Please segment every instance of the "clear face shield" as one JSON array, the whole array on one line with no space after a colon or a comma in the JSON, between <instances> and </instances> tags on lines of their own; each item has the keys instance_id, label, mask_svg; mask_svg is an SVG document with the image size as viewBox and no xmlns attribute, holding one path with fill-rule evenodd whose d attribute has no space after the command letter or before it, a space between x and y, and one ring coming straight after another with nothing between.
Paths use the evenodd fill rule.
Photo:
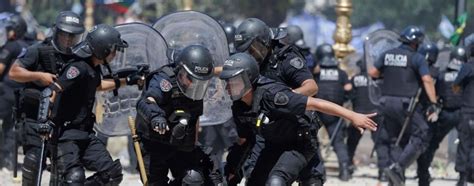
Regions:
<instances>
[{"instance_id":1,"label":"clear face shield","mask_svg":"<svg viewBox=\"0 0 474 186\"><path fill-rule=\"evenodd\" d=\"M57 28L53 36L53 45L57 51L58 51L64 54L71 54L72 52L72 47L79 43L81 41L82 35L83 34L73 34L65 32Z\"/></svg>"},{"instance_id":2,"label":"clear face shield","mask_svg":"<svg viewBox=\"0 0 474 186\"><path fill-rule=\"evenodd\" d=\"M233 101L238 100L240 99L252 89L252 85L248 77L246 72L243 72L236 76L226 79L225 80L225 88Z\"/></svg>"},{"instance_id":3,"label":"clear face shield","mask_svg":"<svg viewBox=\"0 0 474 186\"><path fill-rule=\"evenodd\" d=\"M202 100L207 90L209 83L210 79L199 79L195 77L189 73L190 71L186 66L182 66L184 67L181 67L177 74L177 82L178 86L184 95L191 99L196 100Z\"/></svg>"}]
</instances>

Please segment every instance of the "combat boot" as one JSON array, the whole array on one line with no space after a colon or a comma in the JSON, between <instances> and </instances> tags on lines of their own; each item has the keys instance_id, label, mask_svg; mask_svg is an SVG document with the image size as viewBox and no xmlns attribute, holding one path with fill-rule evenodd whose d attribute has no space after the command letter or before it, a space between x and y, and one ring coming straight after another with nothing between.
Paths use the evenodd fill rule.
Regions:
<instances>
[{"instance_id":1,"label":"combat boot","mask_svg":"<svg viewBox=\"0 0 474 186\"><path fill-rule=\"evenodd\" d=\"M389 167L384 169L384 171L388 178L391 185L396 186L404 186L405 184L405 180L404 171L402 167L397 163L393 164Z\"/></svg>"},{"instance_id":2,"label":"combat boot","mask_svg":"<svg viewBox=\"0 0 474 186\"><path fill-rule=\"evenodd\" d=\"M383 170L384 169L379 169L378 174L378 180L381 182L387 182L388 180L387 176L386 175Z\"/></svg>"},{"instance_id":3,"label":"combat boot","mask_svg":"<svg viewBox=\"0 0 474 186\"><path fill-rule=\"evenodd\" d=\"M459 178L459 179L456 185L457 186L467 186L467 177L465 173L462 172L458 174L460 175Z\"/></svg>"},{"instance_id":4,"label":"combat boot","mask_svg":"<svg viewBox=\"0 0 474 186\"><path fill-rule=\"evenodd\" d=\"M347 180L351 179L351 174L349 169L349 165L346 163L341 163L339 169L339 179L343 181L349 181Z\"/></svg>"}]
</instances>

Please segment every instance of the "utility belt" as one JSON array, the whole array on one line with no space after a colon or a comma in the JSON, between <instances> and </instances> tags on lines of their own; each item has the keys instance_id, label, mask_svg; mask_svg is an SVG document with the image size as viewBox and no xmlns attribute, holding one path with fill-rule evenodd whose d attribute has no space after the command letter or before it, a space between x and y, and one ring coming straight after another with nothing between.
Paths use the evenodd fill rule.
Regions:
<instances>
[{"instance_id":1,"label":"utility belt","mask_svg":"<svg viewBox=\"0 0 474 186\"><path fill-rule=\"evenodd\" d=\"M37 120L39 110L41 95L41 91L37 89L29 88L24 88L26 89L21 89L16 91L15 94L15 107L16 109L15 113L15 118L19 118L21 117L26 119Z\"/></svg>"},{"instance_id":2,"label":"utility belt","mask_svg":"<svg viewBox=\"0 0 474 186\"><path fill-rule=\"evenodd\" d=\"M63 125L63 130L74 129L88 132L92 132L93 131L93 127L96 120L95 115L93 114L88 114L90 115L84 118L78 118L74 120L70 121L58 122Z\"/></svg>"}]
</instances>

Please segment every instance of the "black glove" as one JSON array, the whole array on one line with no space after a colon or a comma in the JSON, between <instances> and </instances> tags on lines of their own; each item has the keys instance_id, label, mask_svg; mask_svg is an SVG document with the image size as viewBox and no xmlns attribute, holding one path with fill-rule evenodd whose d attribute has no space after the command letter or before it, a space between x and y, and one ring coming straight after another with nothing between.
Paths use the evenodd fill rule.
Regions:
<instances>
[{"instance_id":1,"label":"black glove","mask_svg":"<svg viewBox=\"0 0 474 186\"><path fill-rule=\"evenodd\" d=\"M143 79L144 78L143 75L142 75L137 72L133 73L127 76L126 79L126 84L129 85L133 85L138 84L138 81Z\"/></svg>"},{"instance_id":2,"label":"black glove","mask_svg":"<svg viewBox=\"0 0 474 186\"><path fill-rule=\"evenodd\" d=\"M441 110L441 106L439 104L435 103L431 103L431 104L428 108L426 112L426 116L429 118L427 118L429 122L436 122L438 119L439 114Z\"/></svg>"},{"instance_id":3,"label":"black glove","mask_svg":"<svg viewBox=\"0 0 474 186\"><path fill-rule=\"evenodd\" d=\"M52 130L53 130L54 124L51 122L49 121L45 123L41 123L38 125L37 132L41 135L47 135L51 134Z\"/></svg>"},{"instance_id":4,"label":"black glove","mask_svg":"<svg viewBox=\"0 0 474 186\"><path fill-rule=\"evenodd\" d=\"M164 117L160 116L155 116L151 121L151 126L154 131L159 133L160 134L164 134L169 128L167 122L167 121Z\"/></svg>"}]
</instances>

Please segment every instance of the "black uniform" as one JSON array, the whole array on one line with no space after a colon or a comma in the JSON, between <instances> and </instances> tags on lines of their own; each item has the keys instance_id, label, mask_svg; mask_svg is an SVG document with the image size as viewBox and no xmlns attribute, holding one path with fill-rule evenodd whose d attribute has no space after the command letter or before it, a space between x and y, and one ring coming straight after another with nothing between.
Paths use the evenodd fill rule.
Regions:
<instances>
[{"instance_id":1,"label":"black uniform","mask_svg":"<svg viewBox=\"0 0 474 186\"><path fill-rule=\"evenodd\" d=\"M458 74L458 71L451 70L439 74L436 78L436 91L438 94L442 104L443 108L439 115L438 121L429 125L431 132L433 136L429 143L427 150L421 155L417 161L417 174L419 179L423 181L418 183L421 185L429 185L430 175L428 170L433 159L436 151L438 149L439 145L446 135L450 132L452 128L457 127L460 122L461 117L462 93L454 93L452 88L454 81Z\"/></svg>"},{"instance_id":2,"label":"black uniform","mask_svg":"<svg viewBox=\"0 0 474 186\"><path fill-rule=\"evenodd\" d=\"M297 179L299 173L307 164L307 162L316 154L315 139L309 131L316 132L310 129L310 123L306 120L300 118L306 117L305 112L308 97L294 93L285 85L264 77L261 77L258 81L253 96L252 106L250 106L240 100L233 103L232 109L238 132L240 137L247 139L243 145L231 147L228 159L241 159L236 156L243 156L245 153L233 153L236 151L244 152L249 148L255 140L254 136L256 132L264 138L265 149L264 147L247 182L248 185L264 185L270 175L278 175L283 178L290 184ZM232 169L239 166L231 160L226 167L228 173L236 174L236 170ZM261 126L256 125L257 119L261 119ZM297 134L302 134L299 138Z\"/></svg>"},{"instance_id":3,"label":"black uniform","mask_svg":"<svg viewBox=\"0 0 474 186\"><path fill-rule=\"evenodd\" d=\"M415 97L418 90L422 86L421 77L429 74L428 66L423 57L408 45L404 44L399 47L390 50L383 54L379 60L373 65L380 71L384 78L384 83L382 87L381 110L384 117L384 123L381 129L379 128L384 135L380 135L381 145L385 146L390 154L390 159L391 163L398 163L401 169L405 169L418 158L421 153L425 151L428 146L431 136L428 125L425 120L420 106L417 106L406 131L400 143L401 149L393 145L395 143L403 124L403 122L407 115L407 110L411 98Z\"/></svg>"},{"instance_id":4,"label":"black uniform","mask_svg":"<svg viewBox=\"0 0 474 186\"><path fill-rule=\"evenodd\" d=\"M41 139L36 130L38 123L36 122L37 118L37 109L38 107L37 96L44 87L38 85L34 82L30 83L26 83L24 89L20 91L19 112L24 113L25 118L20 118L22 122L23 126L22 136L24 141L23 147L23 151L25 155L22 178L23 177L22 183L26 185L30 185L34 182L37 170L37 166L40 152L41 143ZM63 55L55 50L51 43L51 38L47 38L44 42L38 43L27 48L25 54L19 57L18 64L27 70L45 72L55 74L59 73L66 62L72 59L72 56L68 55Z\"/></svg>"},{"instance_id":5,"label":"black uniform","mask_svg":"<svg viewBox=\"0 0 474 186\"><path fill-rule=\"evenodd\" d=\"M466 62L462 67L454 83L456 85L461 86L463 90L462 97L463 102L461 108L461 122L458 126L459 136L460 142L458 146L457 155L456 165L455 169L463 176L464 174L469 182L474 182L474 115L474 61L472 56L467 64Z\"/></svg>"},{"instance_id":6,"label":"black uniform","mask_svg":"<svg viewBox=\"0 0 474 186\"><path fill-rule=\"evenodd\" d=\"M114 162L106 149L105 145L96 137L93 128L95 117L92 112L95 100L95 96L96 90L101 84L100 66L93 66L91 60L85 59L79 59L68 64L60 75L56 83L62 87L62 91L59 92L53 107L53 121L56 125L55 137L57 138L57 155L53 161L57 163L59 177L61 183L85 183L85 177L84 168L98 173L87 179L86 184L105 184L111 182L116 184L120 183L122 176L121 172L122 168L118 160Z\"/></svg>"},{"instance_id":7,"label":"black uniform","mask_svg":"<svg viewBox=\"0 0 474 186\"><path fill-rule=\"evenodd\" d=\"M347 75L344 71L336 67L322 67L319 73L315 75L315 79L318 85L320 90L317 96L319 98L327 100L342 106L345 100L346 94L344 89L344 85L351 83ZM346 143L344 141L345 135L345 126L343 123L342 126L337 133L332 144L336 153L340 165L348 166L350 162ZM339 122L344 122L339 117L333 116L327 114L319 113L322 121L326 128L330 137L334 133Z\"/></svg>"},{"instance_id":8,"label":"black uniform","mask_svg":"<svg viewBox=\"0 0 474 186\"><path fill-rule=\"evenodd\" d=\"M264 62L261 66L260 74L264 76L282 83L293 89L300 87L304 81L314 78L309 70L306 59L300 51L301 49L293 45L282 45L280 44L275 46L273 54L269 57L268 62ZM317 154L301 174L299 179L304 182L306 180L316 177L319 179L324 180L325 173L323 161L320 160L319 149ZM252 170L259 156L259 152L264 148L264 140L259 134L256 138L256 143L252 151L251 157L245 166L247 171L248 176ZM312 130L316 131L320 129L318 125L315 121L315 118L310 118L314 123ZM311 117L312 112L306 113ZM317 135L313 136L317 141Z\"/></svg>"},{"instance_id":9,"label":"black uniform","mask_svg":"<svg viewBox=\"0 0 474 186\"><path fill-rule=\"evenodd\" d=\"M15 139L17 137L13 131L14 123L13 114L13 107L15 102L15 98L14 91L22 86L21 85L9 79L8 74L11 66L17 57L25 51L26 43L19 40L9 40L4 46L0 48L0 63L4 65L4 69L2 74L0 74L0 118L2 121L2 135L0 146L0 157L2 157L2 160L0 160L0 167L5 167L8 169L13 169L13 158L13 154Z\"/></svg>"},{"instance_id":10,"label":"black uniform","mask_svg":"<svg viewBox=\"0 0 474 186\"><path fill-rule=\"evenodd\" d=\"M164 66L155 73L148 76L151 77L145 90L137 103L137 118L136 122L137 128L137 134L140 136L145 166L147 173L149 185L167 185L169 180L168 173L169 169L175 179L168 184L173 185L181 185L190 170L198 171L202 175L207 178L210 173L208 167L212 168L212 165L208 157L203 153L201 149L195 146L196 130L196 125L198 121L198 117L203 113L203 100L193 100L185 96L178 88L175 72L171 66ZM188 123L183 137L177 138L172 136L172 131L176 129L179 122L180 117L175 117L173 113L181 111L187 115ZM167 119L170 130L163 135L155 132L151 126L150 121L155 117L163 117ZM156 105L146 98L151 97L156 101ZM209 179L205 179L205 185L211 184Z\"/></svg>"},{"instance_id":11,"label":"black uniform","mask_svg":"<svg viewBox=\"0 0 474 186\"><path fill-rule=\"evenodd\" d=\"M367 75L365 73L361 73L356 75L352 77L351 82L353 87L351 98L352 103L354 111L360 113L368 114L377 112L377 107L370 102L369 96L368 83L369 83ZM356 148L362 135L359 130L352 126L348 126L348 135L347 144L350 163L352 163L355 154ZM372 139L375 145L374 147L377 154L377 163L379 170L389 166L389 158L385 148L381 148L377 139L380 134L378 129L377 131L372 133ZM374 119L375 122L379 124L379 128L382 123L382 115L377 115Z\"/></svg>"}]
</instances>

